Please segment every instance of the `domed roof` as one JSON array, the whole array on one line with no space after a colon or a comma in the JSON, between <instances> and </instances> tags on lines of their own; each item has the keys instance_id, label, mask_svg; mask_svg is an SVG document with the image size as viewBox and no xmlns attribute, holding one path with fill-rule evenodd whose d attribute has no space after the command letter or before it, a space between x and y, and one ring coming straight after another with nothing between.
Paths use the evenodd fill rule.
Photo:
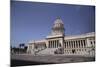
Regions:
<instances>
[{"instance_id":1,"label":"domed roof","mask_svg":"<svg viewBox=\"0 0 100 67\"><path fill-rule=\"evenodd\" d=\"M65 31L63 21L59 18L57 18L54 22L54 24L52 28L52 35L63 35L64 33L64 29Z\"/></svg>"},{"instance_id":2,"label":"domed roof","mask_svg":"<svg viewBox=\"0 0 100 67\"><path fill-rule=\"evenodd\" d=\"M63 21L59 18L57 18L54 22L54 24L53 29L58 28L64 28L63 23Z\"/></svg>"}]
</instances>

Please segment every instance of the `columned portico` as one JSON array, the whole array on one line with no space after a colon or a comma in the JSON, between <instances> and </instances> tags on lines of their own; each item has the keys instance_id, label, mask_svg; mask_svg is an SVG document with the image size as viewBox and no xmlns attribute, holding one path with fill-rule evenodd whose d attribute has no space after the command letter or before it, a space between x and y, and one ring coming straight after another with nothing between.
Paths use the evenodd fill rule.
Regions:
<instances>
[{"instance_id":1,"label":"columned portico","mask_svg":"<svg viewBox=\"0 0 100 67\"><path fill-rule=\"evenodd\" d=\"M60 43L59 40L49 40L48 43L48 48L56 48L60 47Z\"/></svg>"}]
</instances>

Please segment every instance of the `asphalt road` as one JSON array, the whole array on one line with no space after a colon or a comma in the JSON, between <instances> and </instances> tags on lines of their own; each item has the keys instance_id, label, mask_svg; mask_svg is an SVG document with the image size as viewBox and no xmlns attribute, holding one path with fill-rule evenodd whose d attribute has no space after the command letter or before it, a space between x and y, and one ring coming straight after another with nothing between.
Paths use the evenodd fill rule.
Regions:
<instances>
[{"instance_id":1,"label":"asphalt road","mask_svg":"<svg viewBox=\"0 0 100 67\"><path fill-rule=\"evenodd\" d=\"M48 64L52 64L65 63L71 63L80 62L84 62L95 61L95 58L94 57L90 57L78 56L67 56L63 55L62 57L62 55L54 56L40 56L26 55L12 55L11 58L11 66L20 66L33 65L37 65Z\"/></svg>"}]
</instances>

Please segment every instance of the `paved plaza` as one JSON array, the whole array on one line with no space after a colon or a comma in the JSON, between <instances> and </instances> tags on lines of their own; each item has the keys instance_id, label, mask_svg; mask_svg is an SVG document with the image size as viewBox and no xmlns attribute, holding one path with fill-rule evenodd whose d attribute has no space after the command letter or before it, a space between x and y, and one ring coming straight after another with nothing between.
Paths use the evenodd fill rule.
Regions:
<instances>
[{"instance_id":1,"label":"paved plaza","mask_svg":"<svg viewBox=\"0 0 100 67\"><path fill-rule=\"evenodd\" d=\"M57 55L51 56L53 55L44 56L40 56L26 55L12 55L11 58L11 65L14 66L18 66L23 65L21 66L28 65L36 65L47 64L51 64L64 63L69 63L82 62L95 61L95 58L94 57L80 56L71 56L61 55ZM19 62L21 63L18 63Z\"/></svg>"}]
</instances>

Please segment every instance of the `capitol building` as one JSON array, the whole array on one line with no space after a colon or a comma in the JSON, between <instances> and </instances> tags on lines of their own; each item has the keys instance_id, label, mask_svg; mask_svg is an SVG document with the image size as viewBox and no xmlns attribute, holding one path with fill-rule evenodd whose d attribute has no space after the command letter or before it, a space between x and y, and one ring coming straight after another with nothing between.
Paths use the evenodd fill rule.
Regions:
<instances>
[{"instance_id":1,"label":"capitol building","mask_svg":"<svg viewBox=\"0 0 100 67\"><path fill-rule=\"evenodd\" d=\"M28 54L39 55L74 55L89 56L95 56L95 32L91 32L79 35L74 35L66 36L65 34L65 30L63 20L62 22L61 18L57 18L54 22L54 24L51 30L51 31L50 35L46 36L44 39L40 40L32 40L28 42L28 47L27 52Z\"/></svg>"}]
</instances>

